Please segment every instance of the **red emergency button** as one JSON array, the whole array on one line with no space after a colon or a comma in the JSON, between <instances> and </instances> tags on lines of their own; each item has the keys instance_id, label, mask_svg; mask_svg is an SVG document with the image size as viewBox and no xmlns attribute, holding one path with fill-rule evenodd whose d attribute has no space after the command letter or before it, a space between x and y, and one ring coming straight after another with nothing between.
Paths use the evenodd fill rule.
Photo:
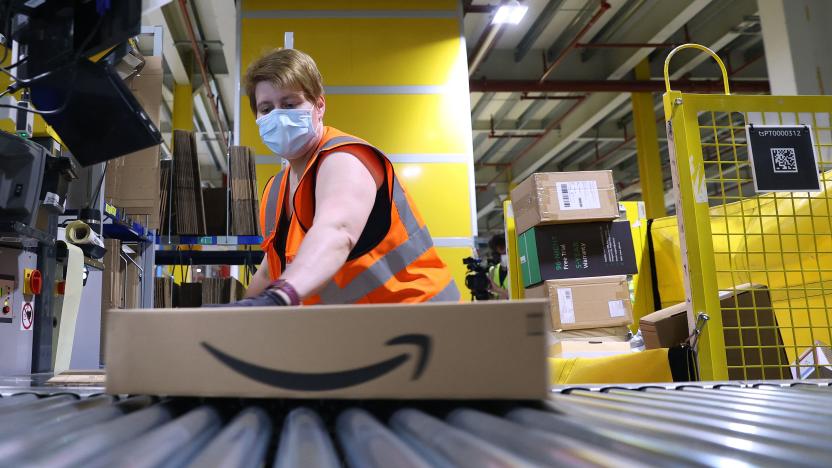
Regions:
<instances>
[{"instance_id":1,"label":"red emergency button","mask_svg":"<svg viewBox=\"0 0 832 468\"><path fill-rule=\"evenodd\" d=\"M42 275L40 271L36 269L26 269L24 272L24 294L29 295L33 294L38 295L42 292L42 286L43 284Z\"/></svg>"},{"instance_id":2,"label":"red emergency button","mask_svg":"<svg viewBox=\"0 0 832 468\"><path fill-rule=\"evenodd\" d=\"M11 312L11 308L7 305L4 305L2 309L2 313L3 315L7 315Z\"/></svg>"}]
</instances>

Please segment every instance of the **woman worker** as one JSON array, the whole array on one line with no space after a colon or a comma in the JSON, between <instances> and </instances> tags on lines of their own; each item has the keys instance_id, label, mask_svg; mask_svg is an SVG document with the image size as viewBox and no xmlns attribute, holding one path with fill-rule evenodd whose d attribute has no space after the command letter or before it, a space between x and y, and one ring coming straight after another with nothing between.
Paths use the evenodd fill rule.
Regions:
<instances>
[{"instance_id":1,"label":"woman worker","mask_svg":"<svg viewBox=\"0 0 832 468\"><path fill-rule=\"evenodd\" d=\"M409 303L433 301L460 301L460 294L446 266L438 255L426 226L386 156L367 142L323 124L326 105L321 77L313 58L293 48L269 52L252 63L245 76L245 89L263 141L275 154L289 162L287 167L267 182L260 206L260 222L265 256L247 291L246 298L231 306L275 306L304 304Z\"/></svg>"}]
</instances>

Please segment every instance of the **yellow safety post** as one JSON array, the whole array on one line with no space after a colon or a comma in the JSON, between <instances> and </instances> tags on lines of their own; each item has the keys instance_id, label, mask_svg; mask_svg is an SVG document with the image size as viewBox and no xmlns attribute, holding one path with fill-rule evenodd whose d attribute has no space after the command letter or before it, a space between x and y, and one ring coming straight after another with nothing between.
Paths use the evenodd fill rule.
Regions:
<instances>
[{"instance_id":1,"label":"yellow safety post","mask_svg":"<svg viewBox=\"0 0 832 468\"><path fill-rule=\"evenodd\" d=\"M174 87L173 94L173 106L172 127L175 129L193 131L193 91L190 84L180 84L176 83Z\"/></svg>"},{"instance_id":2,"label":"yellow safety post","mask_svg":"<svg viewBox=\"0 0 832 468\"><path fill-rule=\"evenodd\" d=\"M631 98L632 103L639 174L642 196L645 205L647 218L652 219L667 216L664 199L664 182L658 143L657 129L651 93L632 93ZM649 62L645 58L635 69L635 75L637 80L650 80Z\"/></svg>"},{"instance_id":3,"label":"yellow safety post","mask_svg":"<svg viewBox=\"0 0 832 468\"><path fill-rule=\"evenodd\" d=\"M684 246L683 269L686 273L685 287L687 300L689 304L688 315L689 329L694 330L699 314L706 314L710 319L706 332L699 339L698 349L701 378L705 380L727 380L724 340L721 333L709 333L714 330L722 330L721 316L717 292L716 268L712 243L707 189L705 185L705 173L699 137L688 130L697 128L697 112L686 110L681 92L671 91L669 80L669 65L672 58L677 52L686 48L695 48L706 51L717 61L722 71L725 82L725 95L729 94L727 73L721 60L717 55L705 47L692 44L686 44L676 48L667 55L664 67L666 92L663 97L671 166L676 194L677 215L680 225L681 241Z\"/></svg>"},{"instance_id":4,"label":"yellow safety post","mask_svg":"<svg viewBox=\"0 0 832 468\"><path fill-rule=\"evenodd\" d=\"M634 332L638 330L640 318L655 311L652 278L652 272L650 262L650 254L647 243L648 227L648 222L646 218L645 203L641 201L625 201L619 203L619 211L624 213L631 226L635 256L638 269L638 274L632 276L630 283L633 308L633 324L631 328Z\"/></svg>"},{"instance_id":5,"label":"yellow safety post","mask_svg":"<svg viewBox=\"0 0 832 468\"><path fill-rule=\"evenodd\" d=\"M520 260L518 252L516 226L511 201L506 199L503 203L504 220L507 252L509 260L509 299L524 299L524 289L522 285Z\"/></svg>"}]
</instances>

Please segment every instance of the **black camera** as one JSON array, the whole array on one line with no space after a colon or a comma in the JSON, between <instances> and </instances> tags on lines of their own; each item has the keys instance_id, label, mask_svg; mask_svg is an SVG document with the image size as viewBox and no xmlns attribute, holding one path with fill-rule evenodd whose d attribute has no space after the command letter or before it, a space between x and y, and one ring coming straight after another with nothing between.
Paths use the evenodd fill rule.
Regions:
<instances>
[{"instance_id":1,"label":"black camera","mask_svg":"<svg viewBox=\"0 0 832 468\"><path fill-rule=\"evenodd\" d=\"M491 286L488 276L488 267L483 265L481 260L473 257L467 257L462 260L468 270L466 274L465 283L466 287L471 291L471 298L478 301L489 300L493 298L490 290Z\"/></svg>"}]
</instances>

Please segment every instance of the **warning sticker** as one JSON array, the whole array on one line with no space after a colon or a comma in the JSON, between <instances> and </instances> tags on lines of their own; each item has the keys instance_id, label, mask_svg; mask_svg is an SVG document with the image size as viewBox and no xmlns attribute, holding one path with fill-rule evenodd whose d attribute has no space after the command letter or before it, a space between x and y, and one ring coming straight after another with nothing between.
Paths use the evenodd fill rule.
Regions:
<instances>
[{"instance_id":1,"label":"warning sticker","mask_svg":"<svg viewBox=\"0 0 832 468\"><path fill-rule=\"evenodd\" d=\"M610 317L624 317L626 314L626 310L624 305L623 300L618 300L616 301L609 301L608 304Z\"/></svg>"},{"instance_id":2,"label":"warning sticker","mask_svg":"<svg viewBox=\"0 0 832 468\"><path fill-rule=\"evenodd\" d=\"M556 182L559 205L561 210L577 210L600 209L600 199L596 181L591 180L590 181Z\"/></svg>"},{"instance_id":3,"label":"warning sticker","mask_svg":"<svg viewBox=\"0 0 832 468\"><path fill-rule=\"evenodd\" d=\"M21 312L20 330L31 330L33 326L34 320L34 310L32 304L29 302L25 302L22 307Z\"/></svg>"},{"instance_id":4,"label":"warning sticker","mask_svg":"<svg viewBox=\"0 0 832 468\"><path fill-rule=\"evenodd\" d=\"M557 290L559 310L561 324L575 323L574 307L571 288L558 288Z\"/></svg>"}]
</instances>

